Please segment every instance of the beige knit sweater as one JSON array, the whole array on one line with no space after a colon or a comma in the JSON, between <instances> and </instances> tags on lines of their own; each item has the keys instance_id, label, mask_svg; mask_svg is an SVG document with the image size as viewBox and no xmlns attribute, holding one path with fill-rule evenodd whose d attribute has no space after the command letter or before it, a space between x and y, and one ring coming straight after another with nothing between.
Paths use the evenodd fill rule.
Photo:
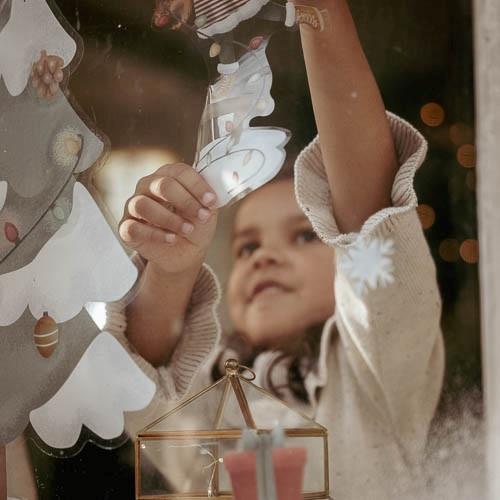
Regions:
<instances>
[{"instance_id":1,"label":"beige knit sweater","mask_svg":"<svg viewBox=\"0 0 500 500\"><path fill-rule=\"evenodd\" d=\"M304 407L287 394L292 404L313 417L329 430L331 491L336 500L378 500L404 497L405 486L421 460L430 423L438 402L444 370L444 353L440 322L441 302L436 281L435 267L416 213L417 198L412 186L416 170L424 160L427 147L425 140L410 124L388 113L400 165L392 189L392 206L375 213L364 224L360 233L340 234L331 211L331 198L317 137L301 154L296 163L295 189L298 202L323 242L335 249L336 273L334 280L336 311L324 326L320 355L312 370L305 374L305 385L312 403ZM156 382L158 389L154 401L145 411L130 415L126 426L132 434L172 407L175 401L192 391L210 383L210 369L220 348L217 344L221 332L217 316L220 288L213 272L205 265L196 282L181 338L171 359L163 367L155 368L137 354L126 338L126 321L123 303L108 304L107 329L117 337L148 376ZM266 352L256 358L257 383L265 387L267 371L277 352ZM285 360L272 376L286 380L287 365Z\"/></svg>"}]
</instances>

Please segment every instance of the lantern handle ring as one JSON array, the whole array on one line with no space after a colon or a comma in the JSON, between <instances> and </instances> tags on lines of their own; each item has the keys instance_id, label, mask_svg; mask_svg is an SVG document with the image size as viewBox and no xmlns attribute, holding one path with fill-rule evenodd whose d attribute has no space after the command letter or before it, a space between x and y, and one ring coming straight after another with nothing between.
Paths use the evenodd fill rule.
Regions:
<instances>
[{"instance_id":1,"label":"lantern handle ring","mask_svg":"<svg viewBox=\"0 0 500 500\"><path fill-rule=\"evenodd\" d=\"M232 359L228 359L224 364L227 375L232 376L239 376L245 380L250 381L255 380L256 376L255 372L250 368L244 365L239 364L238 360Z\"/></svg>"},{"instance_id":2,"label":"lantern handle ring","mask_svg":"<svg viewBox=\"0 0 500 500\"><path fill-rule=\"evenodd\" d=\"M240 376L243 378L248 381L252 381L256 379L256 374L253 370L248 367L244 365L240 365Z\"/></svg>"}]
</instances>

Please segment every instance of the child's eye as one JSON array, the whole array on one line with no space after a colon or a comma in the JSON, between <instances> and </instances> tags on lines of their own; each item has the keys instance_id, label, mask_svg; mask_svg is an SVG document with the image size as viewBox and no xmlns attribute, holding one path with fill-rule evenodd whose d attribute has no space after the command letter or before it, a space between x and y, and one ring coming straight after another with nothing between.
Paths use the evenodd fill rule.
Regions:
<instances>
[{"instance_id":1,"label":"child's eye","mask_svg":"<svg viewBox=\"0 0 500 500\"><path fill-rule=\"evenodd\" d=\"M259 246L257 242L248 242L238 247L236 254L237 259L238 258L247 258L251 256L254 251L258 249Z\"/></svg>"},{"instance_id":2,"label":"child's eye","mask_svg":"<svg viewBox=\"0 0 500 500\"><path fill-rule=\"evenodd\" d=\"M296 243L301 245L307 243L314 241L318 239L316 233L312 230L303 230L298 233L295 240Z\"/></svg>"}]
</instances>

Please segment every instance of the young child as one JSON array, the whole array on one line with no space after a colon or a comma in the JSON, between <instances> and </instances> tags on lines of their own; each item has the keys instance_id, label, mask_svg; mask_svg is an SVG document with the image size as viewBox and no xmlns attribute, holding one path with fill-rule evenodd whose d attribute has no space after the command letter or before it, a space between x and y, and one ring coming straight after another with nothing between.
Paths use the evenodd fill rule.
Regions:
<instances>
[{"instance_id":1,"label":"young child","mask_svg":"<svg viewBox=\"0 0 500 500\"><path fill-rule=\"evenodd\" d=\"M385 112L382 99L359 42L346 0L317 0L314 5L330 10L330 24L323 33L302 26L301 35L319 136L301 154L295 163L295 182L282 176L242 200L236 215L232 237L234 264L229 282L227 298L235 331L249 349L236 348L236 354L252 360L258 384L270 389L329 428L332 493L337 500L391 499L404 492L404 485L422 458L429 426L438 401L443 373L443 346L440 328L440 301L433 262L415 210L417 199L412 187L413 176L425 157L426 145L421 135L406 122ZM221 334L216 311L220 293L215 276L203 262L216 226L215 196L204 180L189 165L168 165L139 181L135 194L127 203L119 234L144 260L141 288L126 309L119 303L108 305L108 329L114 332L158 387L155 402L142 424L192 389L196 373L198 384L208 385L220 359L224 360L233 342L216 347ZM384 275L366 278L352 270L355 255L378 248L384 261Z\"/></svg>"}]
</instances>

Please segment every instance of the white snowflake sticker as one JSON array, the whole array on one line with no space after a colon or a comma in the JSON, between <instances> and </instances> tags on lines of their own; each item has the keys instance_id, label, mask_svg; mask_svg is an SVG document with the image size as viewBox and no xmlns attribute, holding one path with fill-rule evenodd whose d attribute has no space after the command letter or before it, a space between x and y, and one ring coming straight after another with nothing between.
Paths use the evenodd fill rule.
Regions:
<instances>
[{"instance_id":1,"label":"white snowflake sticker","mask_svg":"<svg viewBox=\"0 0 500 500\"><path fill-rule=\"evenodd\" d=\"M344 272L358 294L363 294L369 289L375 289L378 287L384 287L394 282L392 255L394 254L394 242L390 239L385 240L380 238L375 238L367 240L360 237L345 253L339 260L338 264L339 270Z\"/></svg>"}]
</instances>

